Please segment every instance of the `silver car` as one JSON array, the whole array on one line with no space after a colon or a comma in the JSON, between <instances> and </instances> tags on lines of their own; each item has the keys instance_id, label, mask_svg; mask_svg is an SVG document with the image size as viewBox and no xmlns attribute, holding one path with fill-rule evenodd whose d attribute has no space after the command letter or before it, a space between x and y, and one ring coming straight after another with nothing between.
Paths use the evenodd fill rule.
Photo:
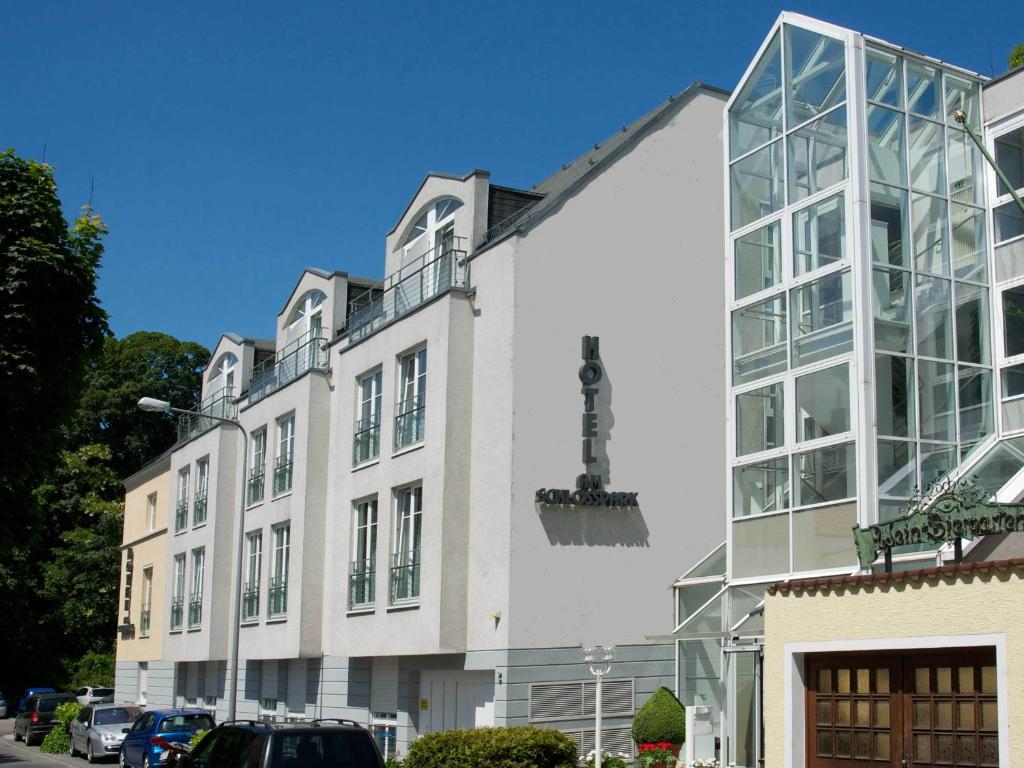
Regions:
<instances>
[{"instance_id":1,"label":"silver car","mask_svg":"<svg viewBox=\"0 0 1024 768\"><path fill-rule=\"evenodd\" d=\"M5 698L1 692L0 695L0 719L6 718L8 715L8 704Z\"/></svg>"},{"instance_id":2,"label":"silver car","mask_svg":"<svg viewBox=\"0 0 1024 768\"><path fill-rule=\"evenodd\" d=\"M96 704L83 707L79 714L71 723L69 752L73 756L84 753L90 763L107 756L116 756L119 752L124 736L124 732L142 712L142 708L132 705L110 704Z\"/></svg>"}]
</instances>

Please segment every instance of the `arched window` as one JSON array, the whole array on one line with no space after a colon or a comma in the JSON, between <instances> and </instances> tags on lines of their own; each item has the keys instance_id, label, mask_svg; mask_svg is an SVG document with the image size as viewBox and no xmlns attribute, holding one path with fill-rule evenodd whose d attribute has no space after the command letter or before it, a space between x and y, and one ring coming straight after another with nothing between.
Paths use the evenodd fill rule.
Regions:
<instances>
[{"instance_id":1,"label":"arched window","mask_svg":"<svg viewBox=\"0 0 1024 768\"><path fill-rule=\"evenodd\" d=\"M208 391L213 395L221 393L228 395L233 394L235 371L238 361L237 356L230 352L226 352L219 357L212 369L212 376L210 377Z\"/></svg>"},{"instance_id":2,"label":"arched window","mask_svg":"<svg viewBox=\"0 0 1024 768\"><path fill-rule=\"evenodd\" d=\"M445 243L451 244L454 239L454 212L463 206L462 200L452 197L444 197L432 204L422 215L411 228L404 244L402 263L406 265L440 246L442 251ZM430 261L433 257L427 257L426 261Z\"/></svg>"},{"instance_id":3,"label":"arched window","mask_svg":"<svg viewBox=\"0 0 1024 768\"><path fill-rule=\"evenodd\" d=\"M327 297L321 290L311 290L302 296L296 304L288 318L286 326L286 344L301 338L311 338L319 334L322 327L322 306Z\"/></svg>"}]
</instances>

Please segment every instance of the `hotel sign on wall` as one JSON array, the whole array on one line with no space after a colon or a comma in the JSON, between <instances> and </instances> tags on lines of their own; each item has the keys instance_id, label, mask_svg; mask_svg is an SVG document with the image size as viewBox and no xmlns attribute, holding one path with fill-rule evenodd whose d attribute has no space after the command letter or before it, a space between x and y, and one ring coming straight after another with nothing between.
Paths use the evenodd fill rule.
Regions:
<instances>
[{"instance_id":1,"label":"hotel sign on wall","mask_svg":"<svg viewBox=\"0 0 1024 768\"><path fill-rule=\"evenodd\" d=\"M599 336L582 336L582 363L577 374L582 385L583 405L581 434L582 440L582 460L585 472L576 477L575 489L539 488L535 494L535 503L539 504L589 507L638 507L638 492L624 492L608 491L604 488L602 474L590 471L599 460L595 453L595 440L599 435L600 423L596 405L604 372L599 350Z\"/></svg>"}]
</instances>

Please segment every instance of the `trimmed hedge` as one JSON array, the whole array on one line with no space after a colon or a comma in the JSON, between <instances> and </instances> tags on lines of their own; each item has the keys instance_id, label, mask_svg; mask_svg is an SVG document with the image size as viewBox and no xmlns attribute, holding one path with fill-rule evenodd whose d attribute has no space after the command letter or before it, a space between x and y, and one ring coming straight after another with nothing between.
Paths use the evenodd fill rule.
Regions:
<instances>
[{"instance_id":1,"label":"trimmed hedge","mask_svg":"<svg viewBox=\"0 0 1024 768\"><path fill-rule=\"evenodd\" d=\"M40 747L41 752L56 754L68 754L71 745L70 736L70 724L77 716L82 706L76 702L67 702L59 705L55 711L55 717L57 724L52 730L47 733Z\"/></svg>"},{"instance_id":2,"label":"trimmed hedge","mask_svg":"<svg viewBox=\"0 0 1024 768\"><path fill-rule=\"evenodd\" d=\"M576 742L559 730L528 727L501 728L495 727L429 733L413 741L403 768L576 768L578 757Z\"/></svg>"},{"instance_id":3,"label":"trimmed hedge","mask_svg":"<svg viewBox=\"0 0 1024 768\"><path fill-rule=\"evenodd\" d=\"M641 706L634 719L632 729L633 739L637 744L667 742L677 745L685 742L685 710L683 706L669 689L661 687Z\"/></svg>"}]
</instances>

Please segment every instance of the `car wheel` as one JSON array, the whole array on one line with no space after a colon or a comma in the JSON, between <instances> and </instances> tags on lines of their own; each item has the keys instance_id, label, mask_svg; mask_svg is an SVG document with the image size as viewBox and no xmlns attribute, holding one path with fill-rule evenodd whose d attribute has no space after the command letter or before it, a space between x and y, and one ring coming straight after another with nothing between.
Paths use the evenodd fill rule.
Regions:
<instances>
[{"instance_id":1,"label":"car wheel","mask_svg":"<svg viewBox=\"0 0 1024 768\"><path fill-rule=\"evenodd\" d=\"M69 737L69 748L68 752L71 757L75 757L79 754L75 746L75 742L74 735L72 732Z\"/></svg>"},{"instance_id":2,"label":"car wheel","mask_svg":"<svg viewBox=\"0 0 1024 768\"><path fill-rule=\"evenodd\" d=\"M96 760L93 750L91 739L87 743L87 749L86 753L87 761L91 764L95 762Z\"/></svg>"},{"instance_id":3,"label":"car wheel","mask_svg":"<svg viewBox=\"0 0 1024 768\"><path fill-rule=\"evenodd\" d=\"M34 746L35 742L30 732L26 731L24 738L25 744L28 746Z\"/></svg>"},{"instance_id":4,"label":"car wheel","mask_svg":"<svg viewBox=\"0 0 1024 768\"><path fill-rule=\"evenodd\" d=\"M14 732L14 739L16 742L22 740L22 738L18 731L17 727L15 727Z\"/></svg>"},{"instance_id":5,"label":"car wheel","mask_svg":"<svg viewBox=\"0 0 1024 768\"><path fill-rule=\"evenodd\" d=\"M128 768L125 756L123 745L119 752L118 758L119 768Z\"/></svg>"},{"instance_id":6,"label":"car wheel","mask_svg":"<svg viewBox=\"0 0 1024 768\"><path fill-rule=\"evenodd\" d=\"M143 753L142 764L142 768L150 768L150 764L148 754Z\"/></svg>"}]
</instances>

